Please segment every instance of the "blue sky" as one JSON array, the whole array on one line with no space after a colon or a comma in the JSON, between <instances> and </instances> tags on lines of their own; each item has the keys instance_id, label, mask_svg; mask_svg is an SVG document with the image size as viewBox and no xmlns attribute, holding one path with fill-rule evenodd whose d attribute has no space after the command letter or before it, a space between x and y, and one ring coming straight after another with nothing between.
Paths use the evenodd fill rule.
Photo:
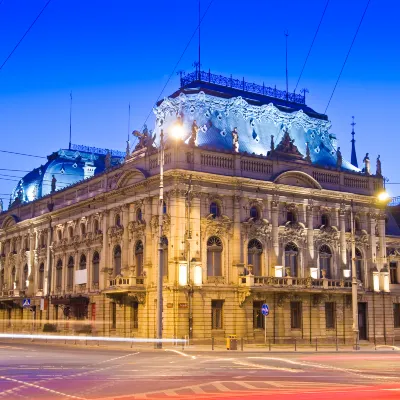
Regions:
<instances>
[{"instance_id":1,"label":"blue sky","mask_svg":"<svg viewBox=\"0 0 400 400\"><path fill-rule=\"evenodd\" d=\"M69 124L69 92L73 91L73 143L124 150L128 129L128 104L131 103L131 130L141 127L197 24L198 0L108 1L53 0L0 73L0 149L45 156L68 146ZM332 131L339 139L343 156L350 159L351 115L356 117L357 154L360 164L366 152L370 153L374 172L376 155L381 154L383 173L392 182L400 182L398 174L398 147L397 126L400 83L398 72L400 68L398 18L400 6L396 0L372 0L327 114L332 123ZM248 0L215 0L202 24L202 59L203 69L269 85L285 89L285 62L284 29L289 30L289 89L293 90L327 0L287 1ZM299 86L309 88L307 105L323 113L366 4L368 0L331 0ZM44 5L46 0L3 0L0 4L0 65L7 56ZM30 170L46 160L0 153L0 168ZM189 47L178 68L189 72L197 55L196 39ZM0 198L11 192L16 182L4 180L17 178L0 176ZM174 75L163 96L170 94L179 87L178 77ZM391 195L400 195L400 185L387 185ZM206 9L210 0L201 0L202 10ZM24 173L0 171L5 174L22 176Z\"/></svg>"}]
</instances>

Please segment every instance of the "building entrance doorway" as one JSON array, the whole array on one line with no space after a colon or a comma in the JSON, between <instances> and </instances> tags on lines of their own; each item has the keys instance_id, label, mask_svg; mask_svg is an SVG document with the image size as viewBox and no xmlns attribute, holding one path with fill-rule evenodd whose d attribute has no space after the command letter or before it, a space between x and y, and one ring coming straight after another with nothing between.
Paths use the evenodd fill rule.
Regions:
<instances>
[{"instance_id":1,"label":"building entrance doorway","mask_svg":"<svg viewBox=\"0 0 400 400\"><path fill-rule=\"evenodd\" d=\"M359 339L362 340L368 340L367 323L367 303L358 303L358 319Z\"/></svg>"}]
</instances>

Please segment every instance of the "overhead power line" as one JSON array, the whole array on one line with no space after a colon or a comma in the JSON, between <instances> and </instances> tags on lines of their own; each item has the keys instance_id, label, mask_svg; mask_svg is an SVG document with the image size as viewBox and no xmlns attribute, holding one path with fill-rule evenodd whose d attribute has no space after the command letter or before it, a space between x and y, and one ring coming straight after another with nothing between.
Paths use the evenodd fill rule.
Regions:
<instances>
[{"instance_id":1,"label":"overhead power line","mask_svg":"<svg viewBox=\"0 0 400 400\"><path fill-rule=\"evenodd\" d=\"M310 47L303 66L299 77L294 91L295 93L298 86L303 73L309 57L316 38L317 36L321 25L327 8L330 0L328 0L326 4L322 15L318 26L314 36Z\"/></svg>"},{"instance_id":2,"label":"overhead power line","mask_svg":"<svg viewBox=\"0 0 400 400\"><path fill-rule=\"evenodd\" d=\"M368 1L361 19L354 36L349 49L342 67L333 90L328 102L327 106L325 110L325 115L329 106L338 84L345 66L348 58L351 51L356 38L362 23L365 15L370 3L370 0L368 0Z\"/></svg>"},{"instance_id":3,"label":"overhead power line","mask_svg":"<svg viewBox=\"0 0 400 400\"><path fill-rule=\"evenodd\" d=\"M9 54L0 67L0 71L2 69L7 62L18 47L25 37L29 32L41 15L51 1L52 0L48 0L47 2L35 19L18 42L13 49Z\"/></svg>"},{"instance_id":4,"label":"overhead power line","mask_svg":"<svg viewBox=\"0 0 400 400\"><path fill-rule=\"evenodd\" d=\"M46 159L47 157L42 156L34 155L23 153L16 152L3 150L0 150L1 153L5 153L17 155L26 156L30 157L41 158Z\"/></svg>"},{"instance_id":5,"label":"overhead power line","mask_svg":"<svg viewBox=\"0 0 400 400\"><path fill-rule=\"evenodd\" d=\"M162 95L165 89L169 83L183 57L197 32L200 27L202 22L211 6L214 1L215 0L211 0L206 10L200 20L196 28L190 38L187 44L169 76L158 97L154 104L158 102ZM142 127L143 130L143 128L151 114L152 110L151 109L145 120Z\"/></svg>"}]
</instances>

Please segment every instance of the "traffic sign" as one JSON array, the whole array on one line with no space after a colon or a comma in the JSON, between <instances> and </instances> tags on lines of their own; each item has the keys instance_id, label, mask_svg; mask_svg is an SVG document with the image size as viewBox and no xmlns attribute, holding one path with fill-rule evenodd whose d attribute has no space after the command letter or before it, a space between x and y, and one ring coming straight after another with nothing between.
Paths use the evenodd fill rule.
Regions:
<instances>
[{"instance_id":1,"label":"traffic sign","mask_svg":"<svg viewBox=\"0 0 400 400\"><path fill-rule=\"evenodd\" d=\"M31 305L31 300L30 298L26 298L24 299L23 300L23 307L30 307Z\"/></svg>"},{"instance_id":2,"label":"traffic sign","mask_svg":"<svg viewBox=\"0 0 400 400\"><path fill-rule=\"evenodd\" d=\"M269 314L269 308L267 304L262 304L261 311L264 316L268 316Z\"/></svg>"}]
</instances>

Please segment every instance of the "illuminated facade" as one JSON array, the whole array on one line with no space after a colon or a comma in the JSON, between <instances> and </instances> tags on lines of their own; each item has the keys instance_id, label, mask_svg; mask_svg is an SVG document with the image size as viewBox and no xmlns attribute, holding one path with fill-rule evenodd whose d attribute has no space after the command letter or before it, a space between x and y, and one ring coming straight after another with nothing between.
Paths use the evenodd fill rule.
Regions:
<instances>
[{"instance_id":1,"label":"illuminated facade","mask_svg":"<svg viewBox=\"0 0 400 400\"><path fill-rule=\"evenodd\" d=\"M342 158L327 118L306 106L304 97L243 83L229 79L196 73L182 78L182 89L157 105L155 131L138 134L140 142L122 163L109 164L102 172L31 202L18 202L0 216L0 329L4 331L42 329L47 320L61 332L91 332L96 334L143 337L155 337L156 289L158 267L159 191L159 155L156 147L162 129L167 138L164 161L164 180L165 200L162 229L163 291L163 337L190 337L201 340L235 334L248 340L263 341L264 321L260 314L261 305L266 302L270 308L266 337L277 342L295 338L307 342L316 338L351 343L352 333L351 288L351 242L355 241L355 261L357 270L360 339L388 343L400 334L396 311L400 302L400 230L391 215L387 216L377 201L376 194L382 187L382 174L373 175L366 164L364 172ZM186 135L179 141L167 137L176 122L183 125ZM30 299L31 307L22 308L23 299ZM354 236L351 231L351 213L354 218Z\"/></svg>"}]
</instances>

